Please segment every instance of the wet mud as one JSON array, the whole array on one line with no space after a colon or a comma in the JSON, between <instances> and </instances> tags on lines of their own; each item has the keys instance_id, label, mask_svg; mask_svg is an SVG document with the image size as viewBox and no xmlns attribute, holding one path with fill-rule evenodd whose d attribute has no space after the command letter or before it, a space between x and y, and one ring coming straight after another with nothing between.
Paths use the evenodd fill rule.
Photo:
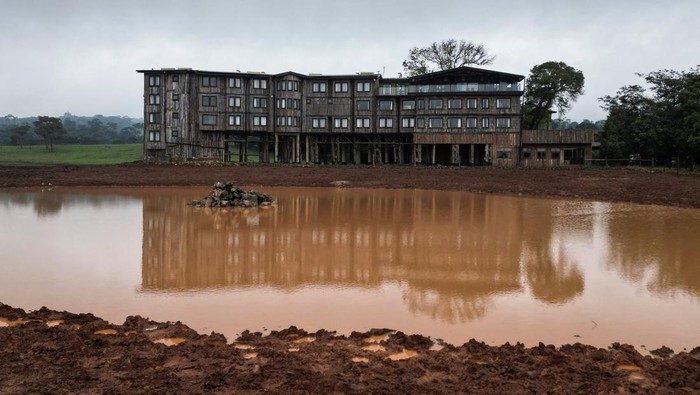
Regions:
<instances>
[{"instance_id":1,"label":"wet mud","mask_svg":"<svg viewBox=\"0 0 700 395\"><path fill-rule=\"evenodd\" d=\"M458 346L421 336L381 329L341 336L325 330L312 333L293 327L266 335L245 331L236 339L227 339L221 334L200 334L179 322L157 322L141 317L129 317L120 326L91 315L55 311L45 308L30 313L0 303L0 393L261 393L511 393L697 393L700 389L700 346L690 351L664 352L665 357L643 356L631 346L617 344L605 349L579 344L557 347L543 344L529 349L520 344L492 346L473 340Z\"/></svg>"}]
</instances>

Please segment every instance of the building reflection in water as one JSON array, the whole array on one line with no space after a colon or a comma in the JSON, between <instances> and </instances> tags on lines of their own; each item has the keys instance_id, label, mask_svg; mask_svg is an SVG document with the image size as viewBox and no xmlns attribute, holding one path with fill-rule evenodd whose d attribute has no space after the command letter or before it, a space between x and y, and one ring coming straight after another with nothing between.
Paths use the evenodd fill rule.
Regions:
<instances>
[{"instance_id":1,"label":"building reflection in water","mask_svg":"<svg viewBox=\"0 0 700 395\"><path fill-rule=\"evenodd\" d=\"M552 201L449 192L420 191L309 189L287 189L266 190L280 200L277 207L257 210L193 209L183 205L188 200L177 194L152 194L144 197L144 225L142 275L142 291L166 291L171 292L228 287L255 287L268 286L290 290L301 287L319 285L343 287L377 287L386 281L404 285L404 301L412 311L450 322L465 322L483 316L493 296L506 293L523 292L529 287L534 296L548 303L563 303L582 293L584 280L577 266L569 260L563 246L552 251L554 222Z\"/></svg>"}]
</instances>

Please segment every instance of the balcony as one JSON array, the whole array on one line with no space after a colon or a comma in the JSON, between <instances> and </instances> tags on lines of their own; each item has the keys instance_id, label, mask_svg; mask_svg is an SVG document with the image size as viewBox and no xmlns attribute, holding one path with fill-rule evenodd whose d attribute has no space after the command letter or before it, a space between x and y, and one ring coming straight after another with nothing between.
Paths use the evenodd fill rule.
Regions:
<instances>
[{"instance_id":1,"label":"balcony","mask_svg":"<svg viewBox=\"0 0 700 395\"><path fill-rule=\"evenodd\" d=\"M401 96L414 94L449 93L463 93L472 92L476 93L485 92L517 92L521 91L521 87L520 83L509 83L504 82L500 83L485 84L471 83L446 84L436 85L380 85L378 95L381 96Z\"/></svg>"}]
</instances>

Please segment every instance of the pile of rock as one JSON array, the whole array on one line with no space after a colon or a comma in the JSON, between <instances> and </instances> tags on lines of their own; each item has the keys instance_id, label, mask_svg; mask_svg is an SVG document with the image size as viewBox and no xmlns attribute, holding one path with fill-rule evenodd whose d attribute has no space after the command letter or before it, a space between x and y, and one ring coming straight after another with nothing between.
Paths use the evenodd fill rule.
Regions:
<instances>
[{"instance_id":1,"label":"pile of rock","mask_svg":"<svg viewBox=\"0 0 700 395\"><path fill-rule=\"evenodd\" d=\"M200 200L195 200L189 203L188 206L199 207L249 207L270 206L272 203L272 198L268 195L259 193L255 191L245 191L235 186L230 182L217 182L209 195Z\"/></svg>"}]
</instances>

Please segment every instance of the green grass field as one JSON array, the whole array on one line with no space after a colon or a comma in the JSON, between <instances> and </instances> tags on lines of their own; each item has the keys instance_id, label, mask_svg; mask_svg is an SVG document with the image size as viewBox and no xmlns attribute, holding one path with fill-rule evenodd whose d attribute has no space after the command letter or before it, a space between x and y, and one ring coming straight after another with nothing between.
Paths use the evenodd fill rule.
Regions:
<instances>
[{"instance_id":1,"label":"green grass field","mask_svg":"<svg viewBox=\"0 0 700 395\"><path fill-rule=\"evenodd\" d=\"M53 151L46 150L44 145L28 146L23 147L0 145L0 165L51 164L68 164L85 165L116 164L141 160L143 156L143 144L111 144L79 145L67 144L65 145L55 145Z\"/></svg>"}]
</instances>

